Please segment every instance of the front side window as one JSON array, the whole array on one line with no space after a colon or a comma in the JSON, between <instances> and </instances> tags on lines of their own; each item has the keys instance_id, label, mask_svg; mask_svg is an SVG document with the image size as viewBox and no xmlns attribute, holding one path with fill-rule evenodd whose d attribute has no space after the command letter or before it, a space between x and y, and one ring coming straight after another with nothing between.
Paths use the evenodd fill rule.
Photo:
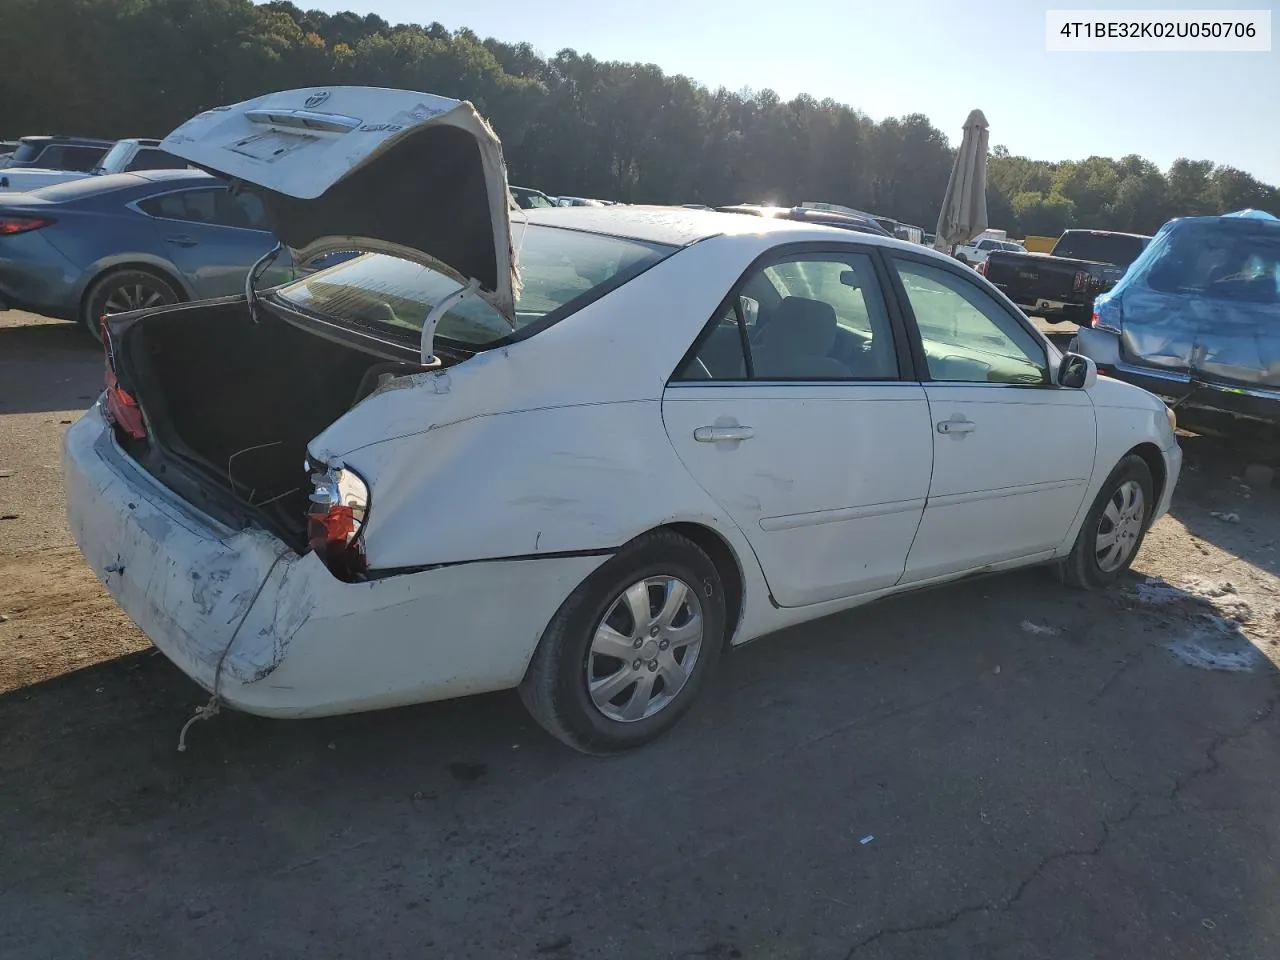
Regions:
<instances>
[{"instance_id":1,"label":"front side window","mask_svg":"<svg viewBox=\"0 0 1280 960\"><path fill-rule=\"evenodd\" d=\"M643 272L678 249L667 245L539 225L528 225L518 239L522 289L517 299L514 325L479 297L468 297L447 312L437 327L436 336L470 348L487 348L518 337L525 328L548 326ZM459 288L457 281L425 266L383 254L364 254L281 288L276 294L287 304L407 346L418 347L422 326L434 306Z\"/></svg>"},{"instance_id":2,"label":"front side window","mask_svg":"<svg viewBox=\"0 0 1280 960\"><path fill-rule=\"evenodd\" d=\"M893 336L882 292L871 259L863 253L809 255L770 264L748 275L702 335L697 352L678 370L675 380L894 380L899 372Z\"/></svg>"},{"instance_id":3,"label":"front side window","mask_svg":"<svg viewBox=\"0 0 1280 960\"><path fill-rule=\"evenodd\" d=\"M921 337L931 379L939 381L1017 384L1044 384L1050 382L1046 353L1039 341L1009 314L999 303L976 284L947 270L913 261L894 258L893 263L903 285Z\"/></svg>"}]
</instances>

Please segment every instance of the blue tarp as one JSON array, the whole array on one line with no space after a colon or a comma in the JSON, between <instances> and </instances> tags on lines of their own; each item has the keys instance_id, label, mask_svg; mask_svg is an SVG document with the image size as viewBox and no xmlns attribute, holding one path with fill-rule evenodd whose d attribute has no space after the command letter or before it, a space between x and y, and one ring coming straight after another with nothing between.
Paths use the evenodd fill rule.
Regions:
<instances>
[{"instance_id":1,"label":"blue tarp","mask_svg":"<svg viewBox=\"0 0 1280 960\"><path fill-rule=\"evenodd\" d=\"M1251 208L1222 215L1227 217L1266 220L1275 220L1280 219L1264 211Z\"/></svg>"}]
</instances>

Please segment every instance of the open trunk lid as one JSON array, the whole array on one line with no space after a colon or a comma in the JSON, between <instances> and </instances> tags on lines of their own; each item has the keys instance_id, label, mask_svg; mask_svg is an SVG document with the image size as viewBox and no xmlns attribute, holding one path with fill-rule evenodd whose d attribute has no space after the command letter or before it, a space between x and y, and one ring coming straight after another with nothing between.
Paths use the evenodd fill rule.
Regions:
<instances>
[{"instance_id":1,"label":"open trunk lid","mask_svg":"<svg viewBox=\"0 0 1280 960\"><path fill-rule=\"evenodd\" d=\"M475 281L478 294L509 320L513 320L516 270L511 243L507 176L499 139L470 103L412 91L366 87L332 87L285 91L202 112L164 138L161 148L219 176L246 185L262 197L273 230L299 263L329 252L356 250L387 253L437 269L464 284Z\"/></svg>"}]
</instances>

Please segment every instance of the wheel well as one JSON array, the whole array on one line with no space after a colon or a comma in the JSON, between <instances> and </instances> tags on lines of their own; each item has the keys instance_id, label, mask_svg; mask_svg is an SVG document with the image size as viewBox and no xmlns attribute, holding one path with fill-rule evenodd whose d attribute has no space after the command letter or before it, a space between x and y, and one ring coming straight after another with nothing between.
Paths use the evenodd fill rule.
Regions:
<instances>
[{"instance_id":1,"label":"wheel well","mask_svg":"<svg viewBox=\"0 0 1280 960\"><path fill-rule=\"evenodd\" d=\"M708 555L717 570L724 588L726 605L725 644L732 638L742 617L744 593L744 581L740 565L733 550L720 534L703 525L689 522L667 524L663 529L668 529L693 542Z\"/></svg>"},{"instance_id":2,"label":"wheel well","mask_svg":"<svg viewBox=\"0 0 1280 960\"><path fill-rule=\"evenodd\" d=\"M145 262L127 262L113 265L102 270L93 276L85 286L79 305L78 319L83 318L89 297L95 286L103 279L115 273L131 270L143 271L154 274L167 282L176 292L181 303L188 299L186 288L170 270Z\"/></svg>"},{"instance_id":3,"label":"wheel well","mask_svg":"<svg viewBox=\"0 0 1280 960\"><path fill-rule=\"evenodd\" d=\"M1154 443L1142 443L1130 450L1129 454L1136 455L1142 458L1147 465L1151 473L1154 487L1154 502L1152 506L1153 511L1160 501L1164 491L1167 480L1167 473L1163 455L1159 448Z\"/></svg>"}]
</instances>

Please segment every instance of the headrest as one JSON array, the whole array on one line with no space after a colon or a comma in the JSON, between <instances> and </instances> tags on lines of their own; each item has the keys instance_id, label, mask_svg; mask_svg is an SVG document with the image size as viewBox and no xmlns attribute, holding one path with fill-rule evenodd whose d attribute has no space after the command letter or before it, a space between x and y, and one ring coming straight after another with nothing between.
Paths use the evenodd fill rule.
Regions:
<instances>
[{"instance_id":1,"label":"headrest","mask_svg":"<svg viewBox=\"0 0 1280 960\"><path fill-rule=\"evenodd\" d=\"M825 302L805 298L788 296L779 303L769 324L763 331L762 341L775 350L782 351L790 355L825 356L829 354L837 334L837 319L833 308Z\"/></svg>"}]
</instances>

